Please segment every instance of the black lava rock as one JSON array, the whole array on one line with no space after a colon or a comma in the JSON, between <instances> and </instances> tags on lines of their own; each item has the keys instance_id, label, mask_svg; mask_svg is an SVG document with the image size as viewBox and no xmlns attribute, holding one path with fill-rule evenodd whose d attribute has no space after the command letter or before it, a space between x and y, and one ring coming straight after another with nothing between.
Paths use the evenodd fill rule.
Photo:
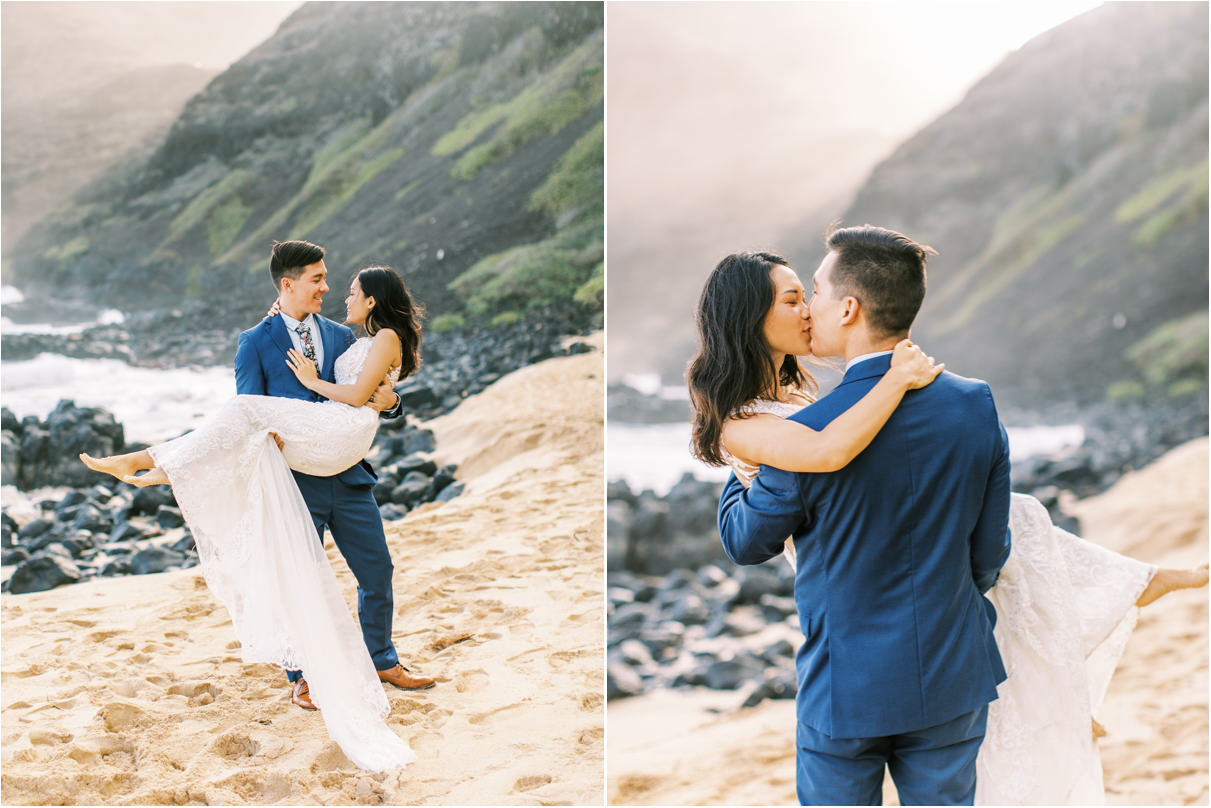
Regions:
<instances>
[{"instance_id":1,"label":"black lava rock","mask_svg":"<svg viewBox=\"0 0 1211 808\"><path fill-rule=\"evenodd\" d=\"M74 583L82 579L81 571L69 558L58 555L40 555L23 562L18 565L10 581L9 591L18 594L48 590L64 584Z\"/></svg>"},{"instance_id":2,"label":"black lava rock","mask_svg":"<svg viewBox=\"0 0 1211 808\"><path fill-rule=\"evenodd\" d=\"M20 563L30 558L30 553L23 547L18 546L13 548L4 550L2 555L0 555L0 565L7 566Z\"/></svg>"},{"instance_id":3,"label":"black lava rock","mask_svg":"<svg viewBox=\"0 0 1211 808\"><path fill-rule=\"evenodd\" d=\"M139 489L135 492L128 510L128 515L155 515L161 506L176 506L176 501L169 486L149 486Z\"/></svg>"},{"instance_id":4,"label":"black lava rock","mask_svg":"<svg viewBox=\"0 0 1211 808\"><path fill-rule=\"evenodd\" d=\"M171 549L159 546L151 546L138 551L130 560L130 569L132 573L137 575L158 573L182 564L185 560L184 555Z\"/></svg>"},{"instance_id":5,"label":"black lava rock","mask_svg":"<svg viewBox=\"0 0 1211 808\"><path fill-rule=\"evenodd\" d=\"M445 502L455 498L464 492L465 485L463 482L455 482L442 489L434 500L440 502Z\"/></svg>"},{"instance_id":6,"label":"black lava rock","mask_svg":"<svg viewBox=\"0 0 1211 808\"><path fill-rule=\"evenodd\" d=\"M185 524L184 518L179 508L168 505L160 505L155 514L156 521L163 529L169 529L179 527Z\"/></svg>"},{"instance_id":7,"label":"black lava rock","mask_svg":"<svg viewBox=\"0 0 1211 808\"><path fill-rule=\"evenodd\" d=\"M51 530L55 524L53 520L44 518L37 518L30 521L18 531L17 538L19 543L26 544Z\"/></svg>"}]
</instances>

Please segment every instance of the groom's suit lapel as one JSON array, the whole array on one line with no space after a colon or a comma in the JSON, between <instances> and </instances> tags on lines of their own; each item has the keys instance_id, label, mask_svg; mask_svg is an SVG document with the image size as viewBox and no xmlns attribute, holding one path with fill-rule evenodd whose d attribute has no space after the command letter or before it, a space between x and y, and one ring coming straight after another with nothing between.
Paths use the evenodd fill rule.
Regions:
<instances>
[{"instance_id":1,"label":"groom's suit lapel","mask_svg":"<svg viewBox=\"0 0 1211 808\"><path fill-rule=\"evenodd\" d=\"M270 322L269 332L271 340L275 346L280 349L285 358L293 346L286 324L280 315L276 315Z\"/></svg>"},{"instance_id":2,"label":"groom's suit lapel","mask_svg":"<svg viewBox=\"0 0 1211 808\"><path fill-rule=\"evenodd\" d=\"M331 321L316 314L314 319L318 326L323 346L324 360L320 375L322 379L331 381L334 377L333 371L336 354L336 333L335 324Z\"/></svg>"},{"instance_id":3,"label":"groom's suit lapel","mask_svg":"<svg viewBox=\"0 0 1211 808\"><path fill-rule=\"evenodd\" d=\"M336 328L333 322L316 314L314 318L323 347L324 359L320 374L321 378L329 381L333 379L333 369L337 351L336 340ZM280 316L276 316L270 321L269 332L271 341L282 353L284 358L294 346L285 323Z\"/></svg>"}]
</instances>

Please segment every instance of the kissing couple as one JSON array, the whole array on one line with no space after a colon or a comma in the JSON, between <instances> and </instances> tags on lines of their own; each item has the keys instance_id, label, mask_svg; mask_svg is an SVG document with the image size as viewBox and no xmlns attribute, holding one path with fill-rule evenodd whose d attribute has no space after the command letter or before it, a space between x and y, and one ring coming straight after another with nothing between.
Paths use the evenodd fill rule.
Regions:
<instances>
[{"instance_id":1,"label":"kissing couple","mask_svg":"<svg viewBox=\"0 0 1211 808\"><path fill-rule=\"evenodd\" d=\"M269 272L280 297L268 317L240 335L235 364L237 395L189 434L142 451L97 459L80 455L87 466L137 486L169 484L193 535L207 586L229 611L245 662L280 664L293 684L292 702L307 710L319 709L331 737L358 767L377 771L405 766L417 756L384 722L390 710L381 682L408 690L431 688L435 680L411 675L400 663L392 639L392 562L372 489L377 479L366 457L382 417L398 417L403 409L392 385L420 368L422 311L393 269L378 266L362 269L352 280L346 302L348 324L365 330L364 337L318 314L328 286L323 247L304 241L274 242ZM360 637L322 546L327 528L357 581Z\"/></svg>"},{"instance_id":2,"label":"kissing couple","mask_svg":"<svg viewBox=\"0 0 1211 808\"><path fill-rule=\"evenodd\" d=\"M1160 569L1099 547L1052 525L1046 509L1032 497L1010 493L1009 445L988 384L946 372L906 339L926 292L926 261L937 252L889 229L865 225L831 230L809 295L784 258L767 252L735 253L719 263L706 283L697 312L700 346L688 369L696 457L733 470L719 500L719 530L726 554L737 564L759 564L785 553L795 568L795 601L804 641L797 654L796 793L801 804L880 805L886 767L904 805L1105 803L1096 738L1105 732L1094 718L1140 608L1172 590L1206 585L1208 569ZM798 356L843 357L845 375L833 392L815 401L816 383Z\"/></svg>"}]
</instances>

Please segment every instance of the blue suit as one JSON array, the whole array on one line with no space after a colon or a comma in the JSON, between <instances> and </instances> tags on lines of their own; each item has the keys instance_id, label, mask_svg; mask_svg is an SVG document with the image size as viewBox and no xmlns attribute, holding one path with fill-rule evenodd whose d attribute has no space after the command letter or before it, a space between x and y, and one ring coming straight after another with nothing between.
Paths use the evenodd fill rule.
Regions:
<instances>
[{"instance_id":1,"label":"blue suit","mask_svg":"<svg viewBox=\"0 0 1211 808\"><path fill-rule=\"evenodd\" d=\"M908 393L874 441L844 469L830 474L795 474L763 466L749 491L731 476L720 500L719 529L726 553L737 564L758 564L777 556L786 537L793 535L798 558L794 596L805 640L797 655L798 781L800 801L806 804L879 804L884 765L889 766L903 803L970 804L974 795L976 753L983 736L987 707L1006 675L993 635L995 612L983 594L992 586L1011 549L1008 522L1010 483L1009 445L987 384L943 372L930 386ZM890 368L889 355L854 364L835 391L790 419L819 431L866 394Z\"/></svg>"},{"instance_id":2,"label":"blue suit","mask_svg":"<svg viewBox=\"0 0 1211 808\"><path fill-rule=\"evenodd\" d=\"M380 514L371 489L378 480L370 464L364 460L333 477L320 477L293 472L322 543L326 528L331 530L335 542L358 583L358 611L363 637L376 670L393 668L399 661L392 640L393 597L392 588L393 564L387 547ZM302 385L286 363L287 352L294 346L281 316L270 317L240 335L235 364L237 393L286 397L317 402L323 398ZM335 360L356 341L350 329L318 315L314 316L323 348L324 360L320 378L333 382ZM388 417L398 416L401 406L398 402L395 409L382 414ZM289 670L288 678L294 682L301 674Z\"/></svg>"}]
</instances>

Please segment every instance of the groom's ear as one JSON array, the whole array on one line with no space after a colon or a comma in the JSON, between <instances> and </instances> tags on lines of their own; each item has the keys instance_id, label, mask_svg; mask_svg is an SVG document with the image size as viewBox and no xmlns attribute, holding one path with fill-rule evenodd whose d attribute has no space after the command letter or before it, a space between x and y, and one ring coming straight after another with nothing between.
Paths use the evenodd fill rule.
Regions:
<instances>
[{"instance_id":1,"label":"groom's ear","mask_svg":"<svg viewBox=\"0 0 1211 808\"><path fill-rule=\"evenodd\" d=\"M840 325L852 325L857 323L861 309L861 305L857 298L853 296L847 296L843 298L843 307L840 320Z\"/></svg>"}]
</instances>

